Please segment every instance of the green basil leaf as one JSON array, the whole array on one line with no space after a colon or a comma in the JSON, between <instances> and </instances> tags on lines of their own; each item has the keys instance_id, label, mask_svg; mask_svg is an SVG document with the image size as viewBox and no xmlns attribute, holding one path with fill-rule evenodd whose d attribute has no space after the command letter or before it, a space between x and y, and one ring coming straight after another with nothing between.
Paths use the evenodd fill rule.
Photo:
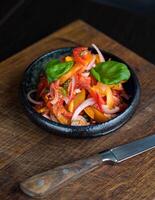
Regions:
<instances>
[{"instance_id":1,"label":"green basil leaf","mask_svg":"<svg viewBox=\"0 0 155 200\"><path fill-rule=\"evenodd\" d=\"M93 68L91 70L92 75L97 79L95 80L97 80L101 82L100 74Z\"/></svg>"},{"instance_id":2,"label":"green basil leaf","mask_svg":"<svg viewBox=\"0 0 155 200\"><path fill-rule=\"evenodd\" d=\"M91 73L96 79L97 80L105 84L116 84L122 82L120 81L125 81L129 79L130 77L130 72L128 68L125 64L115 61L105 61L107 62L103 62L96 65L96 67L91 69Z\"/></svg>"},{"instance_id":3,"label":"green basil leaf","mask_svg":"<svg viewBox=\"0 0 155 200\"><path fill-rule=\"evenodd\" d=\"M45 67L45 73L47 77L49 83L50 82L54 81L56 80L61 77L61 76L69 71L73 65L73 61L65 62L60 62L59 60L55 59L51 60L50 63L49 61Z\"/></svg>"},{"instance_id":4,"label":"green basil leaf","mask_svg":"<svg viewBox=\"0 0 155 200\"><path fill-rule=\"evenodd\" d=\"M45 69L56 64L60 63L60 60L56 59L53 59L47 63L45 67Z\"/></svg>"}]
</instances>

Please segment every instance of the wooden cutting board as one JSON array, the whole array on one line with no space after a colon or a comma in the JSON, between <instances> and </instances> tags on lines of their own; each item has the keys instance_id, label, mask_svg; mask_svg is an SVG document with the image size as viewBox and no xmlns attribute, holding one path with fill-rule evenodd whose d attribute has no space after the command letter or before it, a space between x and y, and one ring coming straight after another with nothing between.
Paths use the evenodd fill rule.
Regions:
<instances>
[{"instance_id":1,"label":"wooden cutting board","mask_svg":"<svg viewBox=\"0 0 155 200\"><path fill-rule=\"evenodd\" d=\"M0 200L28 200L30 198L23 194L18 187L20 182L31 176L46 170L89 156L99 151L119 145L155 133L155 66L145 60L107 36L82 21L78 20L61 29L15 55L8 59L0 63ZM18 96L19 87L23 73L26 68L35 58L48 51L61 47L80 45L88 46L93 42L101 48L114 54L120 57L133 67L137 74L142 88L141 102L136 112L130 121L121 128L113 133L106 136L100 137L93 139L75 139L62 137L50 134L42 130L30 121L25 115ZM118 165L110 166L106 169L101 167L73 182L63 187L43 200L132 200L153 200L155 197L155 149L139 156L126 161Z\"/></svg>"}]
</instances>

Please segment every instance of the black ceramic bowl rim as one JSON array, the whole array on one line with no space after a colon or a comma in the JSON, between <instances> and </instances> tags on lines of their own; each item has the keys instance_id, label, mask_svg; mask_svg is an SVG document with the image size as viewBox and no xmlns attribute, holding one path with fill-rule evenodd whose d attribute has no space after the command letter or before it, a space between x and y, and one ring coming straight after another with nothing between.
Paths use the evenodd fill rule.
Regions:
<instances>
[{"instance_id":1,"label":"black ceramic bowl rim","mask_svg":"<svg viewBox=\"0 0 155 200\"><path fill-rule=\"evenodd\" d=\"M126 110L114 118L106 122L94 125L81 126L77 126L63 125L63 124L52 121L44 117L40 114L35 111L27 98L27 94L25 90L27 78L28 71L30 71L33 64L38 62L40 60L56 52L61 51L69 50L70 49L71 50L76 47L67 47L65 48L60 48L44 54L38 58L33 61L27 68L24 73L24 74L20 89L20 96L21 102L24 107L29 118L38 125L45 130L49 132L55 133L61 135L75 137L91 137L102 136L107 134L119 128L129 120L132 116L135 111L140 99L140 85L137 77L133 69L125 62L121 59L114 55L103 50L101 50L102 53L115 58L121 62L126 64L127 65L129 69L134 83L134 87L135 93L133 97L132 101Z\"/></svg>"}]
</instances>

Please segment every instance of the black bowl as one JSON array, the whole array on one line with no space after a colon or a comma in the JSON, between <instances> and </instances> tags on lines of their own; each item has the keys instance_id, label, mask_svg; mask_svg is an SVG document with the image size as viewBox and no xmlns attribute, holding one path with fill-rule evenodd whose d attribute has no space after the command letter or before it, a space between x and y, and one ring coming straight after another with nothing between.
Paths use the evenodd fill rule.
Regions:
<instances>
[{"instance_id":1,"label":"black bowl","mask_svg":"<svg viewBox=\"0 0 155 200\"><path fill-rule=\"evenodd\" d=\"M135 73L124 61L117 57L107 52L101 50L106 60L110 58L113 60L121 62L126 64L131 72L131 76L129 80L124 84L125 89L131 97L128 103L128 108L123 112L118 115L114 118L106 122L100 124L84 126L73 126L65 125L49 120L38 113L33 109L32 105L27 98L27 93L31 90L36 88L40 74L43 70L45 65L50 59L63 57L63 56L71 54L73 47L67 48L61 48L45 54L37 59L29 65L24 74L23 80L21 85L20 92L21 101L29 117L33 122L37 124L45 130L52 133L56 133L62 135L76 137L88 137L101 136L109 133L117 129L130 119L139 103L140 95L140 87L139 82ZM93 51L95 50L89 48Z\"/></svg>"}]
</instances>

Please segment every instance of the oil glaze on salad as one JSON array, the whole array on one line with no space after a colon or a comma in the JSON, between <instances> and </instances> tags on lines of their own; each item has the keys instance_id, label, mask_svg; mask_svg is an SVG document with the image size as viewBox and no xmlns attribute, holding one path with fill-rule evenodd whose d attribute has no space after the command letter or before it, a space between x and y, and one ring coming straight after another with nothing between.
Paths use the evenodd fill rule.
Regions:
<instances>
[{"instance_id":1,"label":"oil glaze on salad","mask_svg":"<svg viewBox=\"0 0 155 200\"><path fill-rule=\"evenodd\" d=\"M40 75L40 79L37 88L28 92L27 97L32 104L35 110L43 116L51 120L62 124L80 126L101 123L105 122L117 116L121 112L125 110L128 106L128 101L129 97L124 88L123 85L130 77L130 72L128 68L125 64L109 59L105 60L104 56L95 44L92 44L95 53L93 53L86 47L78 47L74 48L71 55L68 55L60 59L52 59L44 66L44 72Z\"/></svg>"}]
</instances>

